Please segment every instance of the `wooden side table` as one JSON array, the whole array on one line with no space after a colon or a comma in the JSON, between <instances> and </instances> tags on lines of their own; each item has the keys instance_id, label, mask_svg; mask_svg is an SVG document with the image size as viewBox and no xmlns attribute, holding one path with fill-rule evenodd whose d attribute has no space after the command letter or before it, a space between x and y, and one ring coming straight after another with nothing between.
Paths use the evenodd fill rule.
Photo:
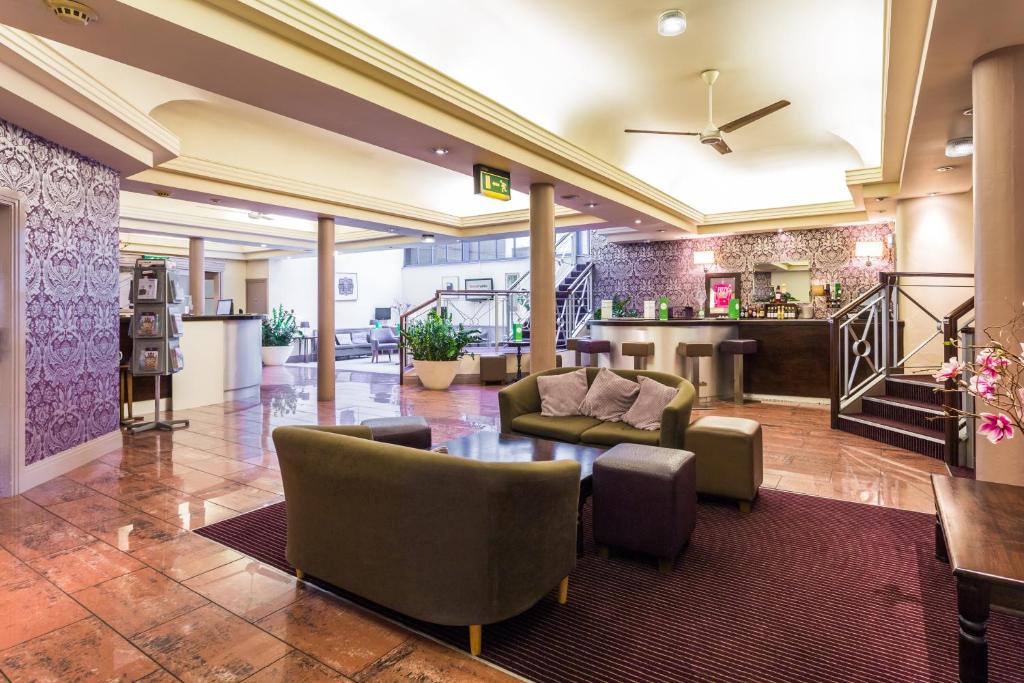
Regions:
<instances>
[{"instance_id":1,"label":"wooden side table","mask_svg":"<svg viewBox=\"0 0 1024 683\"><path fill-rule=\"evenodd\" d=\"M956 582L959 623L959 677L961 681L973 683L988 681L988 651L986 629L993 587L1024 592L1024 493L1024 487L936 475L931 476L937 511L935 537L937 558L950 563Z\"/></svg>"}]
</instances>

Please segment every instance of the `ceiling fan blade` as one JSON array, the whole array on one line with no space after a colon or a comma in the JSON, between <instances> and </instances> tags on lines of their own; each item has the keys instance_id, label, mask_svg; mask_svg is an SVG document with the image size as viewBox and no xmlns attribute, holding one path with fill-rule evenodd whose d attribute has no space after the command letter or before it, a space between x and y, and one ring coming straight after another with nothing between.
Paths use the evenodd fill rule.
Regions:
<instances>
[{"instance_id":1,"label":"ceiling fan blade","mask_svg":"<svg viewBox=\"0 0 1024 683\"><path fill-rule=\"evenodd\" d=\"M732 152L731 148L727 144L724 140L721 140L711 145L716 150L721 154L727 154Z\"/></svg>"},{"instance_id":2,"label":"ceiling fan blade","mask_svg":"<svg viewBox=\"0 0 1024 683\"><path fill-rule=\"evenodd\" d=\"M747 125L755 121L790 105L790 101L781 100L777 102L730 122L720 127L720 131L724 133L728 133Z\"/></svg>"},{"instance_id":3,"label":"ceiling fan blade","mask_svg":"<svg viewBox=\"0 0 1024 683\"><path fill-rule=\"evenodd\" d=\"M699 133L691 132L664 131L656 130L631 129L625 129L624 132L629 133L657 134L662 135L672 135L695 136L699 135Z\"/></svg>"}]
</instances>

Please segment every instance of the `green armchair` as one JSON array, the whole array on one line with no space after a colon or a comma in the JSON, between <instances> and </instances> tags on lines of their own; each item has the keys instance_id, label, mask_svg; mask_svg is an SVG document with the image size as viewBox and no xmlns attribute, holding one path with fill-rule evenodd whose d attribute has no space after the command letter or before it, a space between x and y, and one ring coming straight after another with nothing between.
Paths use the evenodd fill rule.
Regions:
<instances>
[{"instance_id":1,"label":"green armchair","mask_svg":"<svg viewBox=\"0 0 1024 683\"><path fill-rule=\"evenodd\" d=\"M431 623L470 626L470 648L474 655L481 651L482 625L503 620L525 611L558 585L560 602L567 599L568 576L576 562L576 527L580 472L578 463L563 461L528 463L488 463L373 441L368 427L279 427L272 432L282 472L288 514L287 557L301 579L306 573L391 609Z\"/></svg>"},{"instance_id":2,"label":"green armchair","mask_svg":"<svg viewBox=\"0 0 1024 683\"><path fill-rule=\"evenodd\" d=\"M534 373L501 390L498 395L502 433L524 435L561 441L606 447L624 443L635 443L683 450L695 392L692 384L684 378L661 372L641 370L612 370L615 374L634 381L640 376L646 376L668 386L679 389L679 393L663 412L660 431L643 431L621 422L607 423L586 416L546 417L540 414L541 406L537 377L576 371L578 367L565 367ZM588 386L592 383L599 369L587 367Z\"/></svg>"}]
</instances>

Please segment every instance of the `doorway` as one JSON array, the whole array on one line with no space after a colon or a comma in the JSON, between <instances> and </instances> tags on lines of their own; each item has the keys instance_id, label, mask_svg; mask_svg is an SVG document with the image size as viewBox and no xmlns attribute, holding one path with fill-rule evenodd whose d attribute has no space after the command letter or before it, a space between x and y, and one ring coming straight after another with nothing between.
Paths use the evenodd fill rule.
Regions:
<instances>
[{"instance_id":1,"label":"doorway","mask_svg":"<svg viewBox=\"0 0 1024 683\"><path fill-rule=\"evenodd\" d=\"M22 235L25 223L25 200L23 196L5 188L0 188L0 498L11 496L19 492L18 484L19 474L24 465L25 359L24 330L24 296L22 266Z\"/></svg>"},{"instance_id":2,"label":"doorway","mask_svg":"<svg viewBox=\"0 0 1024 683\"><path fill-rule=\"evenodd\" d=\"M246 279L246 293L245 312L251 314L268 314L268 280L264 278L262 279Z\"/></svg>"}]
</instances>

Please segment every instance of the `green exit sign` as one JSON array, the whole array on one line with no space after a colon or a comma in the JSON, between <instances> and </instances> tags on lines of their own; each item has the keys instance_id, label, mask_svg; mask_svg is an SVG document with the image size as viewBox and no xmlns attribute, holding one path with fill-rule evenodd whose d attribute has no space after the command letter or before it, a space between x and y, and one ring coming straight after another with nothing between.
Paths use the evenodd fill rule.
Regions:
<instances>
[{"instance_id":1,"label":"green exit sign","mask_svg":"<svg viewBox=\"0 0 1024 683\"><path fill-rule=\"evenodd\" d=\"M488 167L477 163L473 168L474 172L474 193L509 202L511 198L511 185L509 172Z\"/></svg>"}]
</instances>

